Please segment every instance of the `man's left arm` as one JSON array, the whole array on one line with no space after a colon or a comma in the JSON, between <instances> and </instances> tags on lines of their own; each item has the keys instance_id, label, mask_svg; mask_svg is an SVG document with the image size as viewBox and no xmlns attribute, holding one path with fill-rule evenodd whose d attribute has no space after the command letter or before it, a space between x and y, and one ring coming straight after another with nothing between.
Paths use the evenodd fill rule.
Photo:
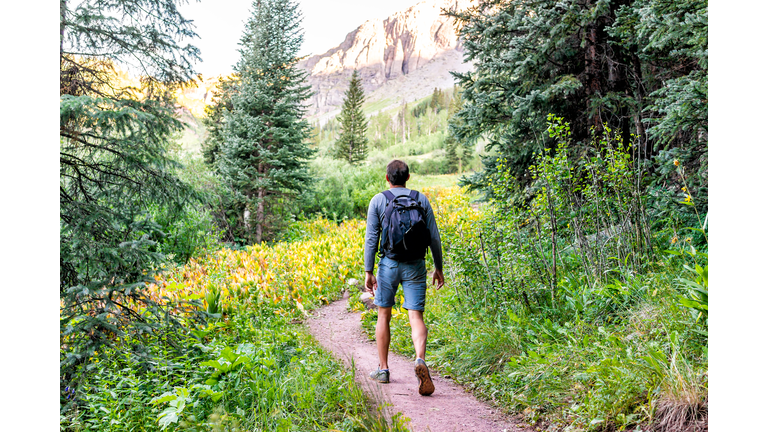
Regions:
<instances>
[{"instance_id":1,"label":"man's left arm","mask_svg":"<svg viewBox=\"0 0 768 432\"><path fill-rule=\"evenodd\" d=\"M435 266L435 271L433 275L433 285L437 282L437 289L439 289L444 285L443 268L443 258L440 234L435 221L434 213L428 199L425 196L426 206L425 205L427 226L430 232L431 240L430 248Z\"/></svg>"}]
</instances>

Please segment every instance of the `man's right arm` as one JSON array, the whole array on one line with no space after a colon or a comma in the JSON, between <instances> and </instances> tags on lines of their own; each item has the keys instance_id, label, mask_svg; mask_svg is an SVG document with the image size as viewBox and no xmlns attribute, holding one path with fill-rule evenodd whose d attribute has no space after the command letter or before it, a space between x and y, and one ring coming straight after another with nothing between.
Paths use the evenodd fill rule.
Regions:
<instances>
[{"instance_id":1,"label":"man's right arm","mask_svg":"<svg viewBox=\"0 0 768 432\"><path fill-rule=\"evenodd\" d=\"M376 253L377 252L381 227L377 202L378 198L378 194L371 199L368 209L366 232L364 243L364 261L365 275L364 286L369 293L373 294L373 290L377 289L377 281L373 271Z\"/></svg>"},{"instance_id":2,"label":"man's right arm","mask_svg":"<svg viewBox=\"0 0 768 432\"><path fill-rule=\"evenodd\" d=\"M379 194L378 194L372 198L369 204L367 218L367 224L364 245L364 268L366 272L372 272L374 268L376 254L378 247L379 238L381 230L381 225L378 208Z\"/></svg>"}]
</instances>

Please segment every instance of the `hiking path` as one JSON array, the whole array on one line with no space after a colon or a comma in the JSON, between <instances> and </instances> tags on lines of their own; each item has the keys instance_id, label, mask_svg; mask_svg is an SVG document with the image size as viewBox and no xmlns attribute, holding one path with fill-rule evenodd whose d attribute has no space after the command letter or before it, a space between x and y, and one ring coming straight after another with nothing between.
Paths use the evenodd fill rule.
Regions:
<instances>
[{"instance_id":1,"label":"hiking path","mask_svg":"<svg viewBox=\"0 0 768 432\"><path fill-rule=\"evenodd\" d=\"M504 432L533 432L533 428L503 415L499 410L480 401L452 380L442 376L436 370L430 370L436 390L431 396L425 397L418 394L418 381L414 373L414 360L389 352L390 384L380 384L368 378L368 373L378 367L378 357L375 341L370 341L364 333L361 325L360 312L348 312L346 308L349 291L343 298L313 312L306 321L309 332L322 346L351 367L350 360L354 358L355 378L368 393L380 392L386 401L392 405L389 409L392 413L400 412L410 420L409 426L413 432Z\"/></svg>"}]
</instances>

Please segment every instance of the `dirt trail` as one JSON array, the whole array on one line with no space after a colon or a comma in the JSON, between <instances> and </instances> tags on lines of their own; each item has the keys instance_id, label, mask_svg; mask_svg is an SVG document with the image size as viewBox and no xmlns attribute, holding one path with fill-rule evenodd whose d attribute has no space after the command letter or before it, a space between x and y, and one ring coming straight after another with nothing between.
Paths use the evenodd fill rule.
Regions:
<instances>
[{"instance_id":1,"label":"dirt trail","mask_svg":"<svg viewBox=\"0 0 768 432\"><path fill-rule=\"evenodd\" d=\"M421 397L417 392L418 382L414 374L413 360L390 352L389 358L390 384L379 384L367 378L369 372L378 366L378 358L375 342L368 340L361 327L360 313L348 313L346 309L348 293L344 298L314 312L306 322L310 332L323 347L348 364L350 357L354 359L356 369L355 376L357 381L364 384L364 388L374 389L378 387L392 405L392 412L401 412L411 420L410 427L415 432L429 431L434 432L470 432L532 431L533 429L523 424L519 425L501 415L497 410L479 401L452 380L439 376L435 371L431 371L436 390L432 396Z\"/></svg>"}]
</instances>

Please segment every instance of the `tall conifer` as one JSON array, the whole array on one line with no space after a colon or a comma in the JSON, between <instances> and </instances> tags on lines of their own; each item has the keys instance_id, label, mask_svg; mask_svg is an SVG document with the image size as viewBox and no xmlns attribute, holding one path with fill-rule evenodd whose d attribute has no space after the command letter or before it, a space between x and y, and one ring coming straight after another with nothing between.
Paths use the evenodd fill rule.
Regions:
<instances>
[{"instance_id":1,"label":"tall conifer","mask_svg":"<svg viewBox=\"0 0 768 432\"><path fill-rule=\"evenodd\" d=\"M246 237L258 243L268 238L283 219L280 215L288 210L287 205L309 184L308 162L314 153L306 143L310 135L310 125L303 117L306 109L304 103L310 97L310 87L305 84L306 73L296 67L298 51L302 45L301 15L296 2L289 0L260 0L254 3L253 15L247 24L241 43L241 58L236 67L240 81L231 98L232 108L224 113L225 124L219 157L219 170L224 178L237 194L242 211Z\"/></svg>"},{"instance_id":2,"label":"tall conifer","mask_svg":"<svg viewBox=\"0 0 768 432\"><path fill-rule=\"evenodd\" d=\"M176 41L196 37L193 24L179 13L177 0L82 0L74 3L61 0L60 5L60 289L61 302L60 325L62 347L67 346L61 357L61 386L72 385L80 374L88 373L87 362L103 344L120 349L117 338L130 333L137 345L145 335L163 328L175 319L145 293L145 282L154 281L152 274L170 259L158 250L158 241L167 236L152 215L152 208L161 207L175 217L194 193L173 173L177 165L168 154L172 138L183 126L174 113L173 91L196 77L191 64L200 58L198 49L191 45L180 45ZM141 82L135 85L120 79L118 68L125 68L141 75ZM65 411L76 403L71 401L61 408ZM175 332L169 332L168 341L172 344Z\"/></svg>"},{"instance_id":3,"label":"tall conifer","mask_svg":"<svg viewBox=\"0 0 768 432\"><path fill-rule=\"evenodd\" d=\"M473 152L471 141L467 140L459 141L456 136L454 129L461 119L451 119L454 123L453 128L449 127L448 135L445 141L446 157L448 164L449 172L456 172L460 173L464 172L472 158ZM463 100L460 86L454 86L453 97L449 105L449 111L448 116L451 117L461 110L463 104Z\"/></svg>"},{"instance_id":4,"label":"tall conifer","mask_svg":"<svg viewBox=\"0 0 768 432\"><path fill-rule=\"evenodd\" d=\"M502 155L511 173L521 181L529 182L528 168L543 145L550 150L556 143L554 139L540 134L547 128L548 113L563 116L570 126L574 145L585 151L591 147L592 131L599 134L605 124L629 144L635 157L650 161L661 152L676 148L695 166L700 165L706 171L707 131L708 9L706 0L588 1L564 3L552 1L507 1L489 0L464 11L450 11L446 14L457 19L467 61L473 61L473 71L453 74L464 89L465 106L453 118L452 130L460 142L486 140L494 156L484 158L484 169L467 183L492 193L486 186L496 172Z\"/></svg>"},{"instance_id":5,"label":"tall conifer","mask_svg":"<svg viewBox=\"0 0 768 432\"><path fill-rule=\"evenodd\" d=\"M366 134L368 123L361 106L364 102L364 93L360 79L356 69L352 75L349 88L345 94L345 98L342 110L338 118L341 126L341 132L335 144L335 158L345 160L351 164L355 164L365 160L368 152L368 140Z\"/></svg>"}]
</instances>

